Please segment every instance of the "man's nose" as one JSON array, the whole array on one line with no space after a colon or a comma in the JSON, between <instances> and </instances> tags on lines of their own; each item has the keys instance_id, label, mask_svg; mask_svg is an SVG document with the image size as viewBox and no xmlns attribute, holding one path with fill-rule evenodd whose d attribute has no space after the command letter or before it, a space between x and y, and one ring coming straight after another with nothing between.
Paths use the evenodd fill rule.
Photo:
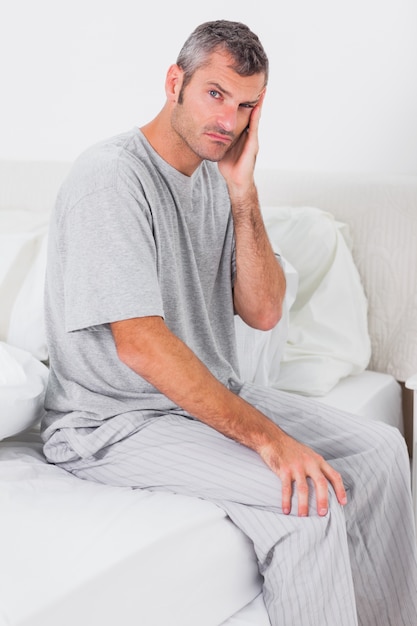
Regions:
<instances>
[{"instance_id":1,"label":"man's nose","mask_svg":"<svg viewBox=\"0 0 417 626\"><path fill-rule=\"evenodd\" d=\"M224 106L217 120L220 128L227 132L233 132L236 126L237 114L236 108L233 106Z\"/></svg>"}]
</instances>

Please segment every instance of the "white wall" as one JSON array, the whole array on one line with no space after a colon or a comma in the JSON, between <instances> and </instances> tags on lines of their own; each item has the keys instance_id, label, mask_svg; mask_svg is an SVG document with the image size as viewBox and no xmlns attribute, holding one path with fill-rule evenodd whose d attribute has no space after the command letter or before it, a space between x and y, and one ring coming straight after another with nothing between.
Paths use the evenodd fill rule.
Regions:
<instances>
[{"instance_id":1,"label":"white wall","mask_svg":"<svg viewBox=\"0 0 417 626\"><path fill-rule=\"evenodd\" d=\"M203 20L223 18L244 21L259 35L270 57L271 76L262 119L259 166L287 169L378 171L396 173L417 173L417 3L413 0L352 0L348 3L335 0L257 0L212 0L202 3L181 0L158 2L134 0L15 0L3 8L0 24L0 158L71 159L92 142L148 121L163 106L165 73L189 32Z\"/></svg>"}]
</instances>

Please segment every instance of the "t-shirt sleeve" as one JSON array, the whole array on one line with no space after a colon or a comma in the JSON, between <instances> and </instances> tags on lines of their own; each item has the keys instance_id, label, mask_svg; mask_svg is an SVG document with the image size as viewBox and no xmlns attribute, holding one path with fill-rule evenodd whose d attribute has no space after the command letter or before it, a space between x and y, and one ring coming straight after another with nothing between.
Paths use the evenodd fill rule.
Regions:
<instances>
[{"instance_id":1,"label":"t-shirt sleeve","mask_svg":"<svg viewBox=\"0 0 417 626\"><path fill-rule=\"evenodd\" d=\"M152 230L151 214L145 202L141 203L128 193L124 194L111 188L89 194L69 210L60 221L60 252L64 282L65 318L65 327L68 332L131 318L156 315L164 317L162 299L159 287L157 269L157 253Z\"/></svg>"}]
</instances>

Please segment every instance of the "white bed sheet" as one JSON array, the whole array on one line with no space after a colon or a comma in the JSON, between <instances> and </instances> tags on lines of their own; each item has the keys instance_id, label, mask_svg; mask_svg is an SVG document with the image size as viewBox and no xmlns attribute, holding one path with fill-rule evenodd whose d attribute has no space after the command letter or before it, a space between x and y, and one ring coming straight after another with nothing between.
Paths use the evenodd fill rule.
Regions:
<instances>
[{"instance_id":1,"label":"white bed sheet","mask_svg":"<svg viewBox=\"0 0 417 626\"><path fill-rule=\"evenodd\" d=\"M166 626L215 626L260 594L260 580L252 547L247 539L225 516L222 510L207 502L174 495L110 487L82 481L43 461L39 445L4 441L0 445L0 625L5 626L71 626L78 624Z\"/></svg>"},{"instance_id":2,"label":"white bed sheet","mask_svg":"<svg viewBox=\"0 0 417 626\"><path fill-rule=\"evenodd\" d=\"M396 427L404 434L404 428L402 410L402 391L400 385L391 375L367 370L355 375L349 376L341 380L326 396L313 398L316 400L366 418L383 422Z\"/></svg>"},{"instance_id":3,"label":"white bed sheet","mask_svg":"<svg viewBox=\"0 0 417 626\"><path fill-rule=\"evenodd\" d=\"M35 432L0 442L0 626L70 626L87 623L105 626L124 625L169 626L267 626L268 620L260 591L261 584L252 547L244 536L225 516L222 510L210 503L181 496L111 487L82 481L45 462L41 454L41 445ZM400 387L391 376L368 371L340 382L326 397L314 399L372 419L380 419L402 429Z\"/></svg>"},{"instance_id":4,"label":"white bed sheet","mask_svg":"<svg viewBox=\"0 0 417 626\"><path fill-rule=\"evenodd\" d=\"M269 618L265 606L262 594L261 592L257 597L246 606L221 624L221 626L270 626Z\"/></svg>"}]
</instances>

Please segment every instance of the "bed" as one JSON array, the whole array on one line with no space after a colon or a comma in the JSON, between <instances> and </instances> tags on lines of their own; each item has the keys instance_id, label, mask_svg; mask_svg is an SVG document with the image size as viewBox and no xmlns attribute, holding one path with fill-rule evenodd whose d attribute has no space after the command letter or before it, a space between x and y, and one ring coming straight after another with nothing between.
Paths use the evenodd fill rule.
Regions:
<instances>
[{"instance_id":1,"label":"bed","mask_svg":"<svg viewBox=\"0 0 417 626\"><path fill-rule=\"evenodd\" d=\"M58 188L70 165L65 163L5 162L0 162L0 475L0 626L64 626L78 624L165 626L265 626L269 624L261 594L261 582L251 544L214 504L182 496L110 487L84 482L45 462L37 428L48 374L42 312L42 291L48 218ZM288 280L288 290L282 322L273 332L260 333L235 322L243 377L348 410L367 419L378 419L393 425L405 435L411 454L416 445L412 430L411 392L417 388L417 293L417 177L379 177L260 170L257 179L263 211L271 239L283 257Z\"/></svg>"}]
</instances>

